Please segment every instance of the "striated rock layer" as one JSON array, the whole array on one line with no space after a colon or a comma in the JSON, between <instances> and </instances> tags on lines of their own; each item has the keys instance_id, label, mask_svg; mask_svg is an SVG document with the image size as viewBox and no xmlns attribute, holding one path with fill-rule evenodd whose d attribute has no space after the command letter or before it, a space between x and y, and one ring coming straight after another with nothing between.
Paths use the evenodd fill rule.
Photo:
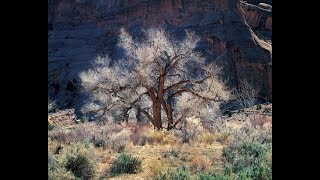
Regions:
<instances>
[{"instance_id":1,"label":"striated rock layer","mask_svg":"<svg viewBox=\"0 0 320 180\"><path fill-rule=\"evenodd\" d=\"M177 38L183 37L185 29L195 31L202 39L198 47L209 61L216 61L224 67L224 77L229 78L231 87L237 87L240 80L245 79L257 86L261 87L260 98L267 100L272 100L272 46L257 38L245 20L239 0L114 0L48 0L48 81L49 95L57 100L59 104L68 107L82 105L74 99L78 99L79 82L78 74L90 67L90 61L99 55L109 54L114 59L120 59L122 51L116 45L119 28L124 27L133 34L139 36L142 28L156 27L161 26L173 32ZM264 25L269 28L268 22Z\"/></svg>"}]
</instances>

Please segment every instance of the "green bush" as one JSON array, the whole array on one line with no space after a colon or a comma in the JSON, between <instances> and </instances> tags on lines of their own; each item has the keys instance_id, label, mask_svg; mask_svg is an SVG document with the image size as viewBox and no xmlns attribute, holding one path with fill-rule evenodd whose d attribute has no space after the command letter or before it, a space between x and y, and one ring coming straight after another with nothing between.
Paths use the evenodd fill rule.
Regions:
<instances>
[{"instance_id":1,"label":"green bush","mask_svg":"<svg viewBox=\"0 0 320 180\"><path fill-rule=\"evenodd\" d=\"M57 169L58 165L58 162L54 156L55 155L53 155L49 153L48 154L48 171L50 172L51 171L55 171L53 170Z\"/></svg>"},{"instance_id":2,"label":"green bush","mask_svg":"<svg viewBox=\"0 0 320 180\"><path fill-rule=\"evenodd\" d=\"M81 154L79 154L75 156L72 155L67 157L67 162L65 168L71 171L76 177L86 180L91 179L93 178L95 173L94 171L94 167L92 163L89 158Z\"/></svg>"},{"instance_id":3,"label":"green bush","mask_svg":"<svg viewBox=\"0 0 320 180\"><path fill-rule=\"evenodd\" d=\"M130 174L137 173L141 168L141 161L137 158L125 153L121 153L118 158L114 163L111 168L111 175L123 174L124 173Z\"/></svg>"},{"instance_id":4,"label":"green bush","mask_svg":"<svg viewBox=\"0 0 320 180\"><path fill-rule=\"evenodd\" d=\"M189 170L190 169L186 166L184 165L180 167L179 167L176 172L175 170L174 172L168 170L167 173L163 174L160 172L155 178L154 176L154 180L191 180L191 176Z\"/></svg>"},{"instance_id":5,"label":"green bush","mask_svg":"<svg viewBox=\"0 0 320 180\"><path fill-rule=\"evenodd\" d=\"M48 153L48 180L64 179L67 180L74 180L75 178L73 174L65 169L61 164L55 155Z\"/></svg>"},{"instance_id":6,"label":"green bush","mask_svg":"<svg viewBox=\"0 0 320 180\"><path fill-rule=\"evenodd\" d=\"M261 144L253 142L249 143L245 143L236 145L232 147L225 148L223 151L223 157L226 162L227 167L232 167L228 169L229 174L233 173L237 175L238 179L264 179L262 180L272 179L272 167L271 158L267 157L271 155L271 143L267 144Z\"/></svg>"},{"instance_id":7,"label":"green bush","mask_svg":"<svg viewBox=\"0 0 320 180\"><path fill-rule=\"evenodd\" d=\"M234 178L230 175L220 175L210 174L204 173L200 173L199 176L199 180L233 180Z\"/></svg>"}]
</instances>

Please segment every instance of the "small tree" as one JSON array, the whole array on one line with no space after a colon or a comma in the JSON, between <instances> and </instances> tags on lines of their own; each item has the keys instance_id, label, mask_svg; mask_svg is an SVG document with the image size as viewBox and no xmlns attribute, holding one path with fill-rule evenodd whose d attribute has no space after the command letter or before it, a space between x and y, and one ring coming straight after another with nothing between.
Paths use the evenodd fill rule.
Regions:
<instances>
[{"instance_id":1,"label":"small tree","mask_svg":"<svg viewBox=\"0 0 320 180\"><path fill-rule=\"evenodd\" d=\"M173 128L186 117L191 115L206 116L210 114L211 110L218 108L218 103L228 99L229 95L225 88L224 83L218 79L219 68L213 64L205 64L205 60L199 52L195 51L195 48L200 39L193 33L187 31L185 39L179 42L174 39L163 29L150 29L145 32L145 38L136 40L123 29L121 29L119 39L119 46L123 48L126 54L125 59L120 60L111 67L109 57L99 57L94 61L92 69L80 75L84 89L91 94L91 101L82 109L86 112L95 112L102 116L106 116L111 115L112 118L121 119L127 121L131 112L140 113L144 115L158 130L163 128L163 121L167 120L167 131Z\"/></svg>"},{"instance_id":2,"label":"small tree","mask_svg":"<svg viewBox=\"0 0 320 180\"><path fill-rule=\"evenodd\" d=\"M259 88L256 88L252 85L245 79L245 80L240 81L239 86L237 90L235 90L236 102L237 106L242 109L246 108L251 107L257 102L257 97L260 90Z\"/></svg>"}]
</instances>

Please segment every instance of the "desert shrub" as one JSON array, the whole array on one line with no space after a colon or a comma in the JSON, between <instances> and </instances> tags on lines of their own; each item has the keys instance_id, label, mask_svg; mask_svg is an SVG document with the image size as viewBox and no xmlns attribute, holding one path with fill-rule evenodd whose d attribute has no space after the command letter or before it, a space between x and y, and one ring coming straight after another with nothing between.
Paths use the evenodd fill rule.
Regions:
<instances>
[{"instance_id":1,"label":"desert shrub","mask_svg":"<svg viewBox=\"0 0 320 180\"><path fill-rule=\"evenodd\" d=\"M48 171L50 172L51 171L55 171L53 170L57 169L58 165L58 162L54 156L55 155L53 155L50 153L48 153Z\"/></svg>"},{"instance_id":2,"label":"desert shrub","mask_svg":"<svg viewBox=\"0 0 320 180\"><path fill-rule=\"evenodd\" d=\"M147 143L152 145L153 144L155 143L162 144L164 137L164 133L161 131L153 130L149 130L151 131L147 131L145 134Z\"/></svg>"},{"instance_id":3,"label":"desert shrub","mask_svg":"<svg viewBox=\"0 0 320 180\"><path fill-rule=\"evenodd\" d=\"M132 141L134 145L137 145L142 144L140 143L142 138L142 134L140 133L132 133L130 136L130 140Z\"/></svg>"},{"instance_id":4,"label":"desert shrub","mask_svg":"<svg viewBox=\"0 0 320 180\"><path fill-rule=\"evenodd\" d=\"M136 123L129 123L131 122L123 124L123 126L131 130L130 140L132 141L134 145L144 146L146 144L147 140L146 133L144 133L151 130L149 129L153 129L151 125L146 125L140 122Z\"/></svg>"},{"instance_id":5,"label":"desert shrub","mask_svg":"<svg viewBox=\"0 0 320 180\"><path fill-rule=\"evenodd\" d=\"M166 165L163 163L165 163L163 159L162 158L160 159L156 158L149 162L148 165L149 170L148 170L150 177L154 177L155 176L161 172L163 172L165 169Z\"/></svg>"},{"instance_id":6,"label":"desert shrub","mask_svg":"<svg viewBox=\"0 0 320 180\"><path fill-rule=\"evenodd\" d=\"M59 179L75 180L76 179L90 179L90 177L93 177L95 164L92 160L94 157L94 150L92 144L87 142L72 143L71 145L64 145L62 149L61 143L54 141L49 141L50 149L48 146L48 179L52 180ZM58 149L60 149L58 154L57 151Z\"/></svg>"},{"instance_id":7,"label":"desert shrub","mask_svg":"<svg viewBox=\"0 0 320 180\"><path fill-rule=\"evenodd\" d=\"M202 135L202 142L204 142L204 143L209 145L213 143L215 140L214 136L212 136L214 135L210 133L206 133Z\"/></svg>"},{"instance_id":8,"label":"desert shrub","mask_svg":"<svg viewBox=\"0 0 320 180\"><path fill-rule=\"evenodd\" d=\"M172 157L178 157L180 153L180 151L174 150L170 150L168 151L164 151L161 153L163 158Z\"/></svg>"},{"instance_id":9,"label":"desert shrub","mask_svg":"<svg viewBox=\"0 0 320 180\"><path fill-rule=\"evenodd\" d=\"M170 144L170 145L174 144L177 140L173 132L164 131L150 130L144 134L147 143L152 145L155 144Z\"/></svg>"},{"instance_id":10,"label":"desert shrub","mask_svg":"<svg viewBox=\"0 0 320 180\"><path fill-rule=\"evenodd\" d=\"M189 143L190 140L196 141L201 139L202 134L206 131L205 130L199 118L193 117L188 117L190 118L186 118L186 120L182 122L182 124L181 131L176 131L175 135L181 139L183 143Z\"/></svg>"},{"instance_id":11,"label":"desert shrub","mask_svg":"<svg viewBox=\"0 0 320 180\"><path fill-rule=\"evenodd\" d=\"M48 131L52 130L54 126L49 123L51 122L48 122Z\"/></svg>"},{"instance_id":12,"label":"desert shrub","mask_svg":"<svg viewBox=\"0 0 320 180\"><path fill-rule=\"evenodd\" d=\"M147 140L146 136L141 136L141 138L138 145L143 146L146 144Z\"/></svg>"},{"instance_id":13,"label":"desert shrub","mask_svg":"<svg viewBox=\"0 0 320 180\"><path fill-rule=\"evenodd\" d=\"M64 168L59 168L54 171L48 171L48 180L55 180L59 179L60 180L60 179L67 180L75 180L76 178L73 174L72 172L68 171Z\"/></svg>"},{"instance_id":14,"label":"desert shrub","mask_svg":"<svg viewBox=\"0 0 320 180\"><path fill-rule=\"evenodd\" d=\"M257 126L262 127L266 124L269 123L271 124L272 122L272 118L269 116L264 115L260 116L257 118L251 121L251 122L254 127L259 127Z\"/></svg>"},{"instance_id":15,"label":"desert shrub","mask_svg":"<svg viewBox=\"0 0 320 180\"><path fill-rule=\"evenodd\" d=\"M73 174L65 169L64 167L59 161L56 156L50 153L48 153L48 180L64 179L69 180L74 180L75 178Z\"/></svg>"},{"instance_id":16,"label":"desert shrub","mask_svg":"<svg viewBox=\"0 0 320 180\"><path fill-rule=\"evenodd\" d=\"M48 153L54 154L56 151L58 146L61 146L61 143L57 141L51 141L49 138L48 140Z\"/></svg>"},{"instance_id":17,"label":"desert shrub","mask_svg":"<svg viewBox=\"0 0 320 180\"><path fill-rule=\"evenodd\" d=\"M121 153L118 158L113 164L111 168L111 174L114 175L126 173L129 174L137 173L141 168L141 161L137 158L125 153Z\"/></svg>"},{"instance_id":18,"label":"desert shrub","mask_svg":"<svg viewBox=\"0 0 320 180\"><path fill-rule=\"evenodd\" d=\"M75 156L70 156L67 158L66 169L70 170L76 177L87 180L93 178L95 174L94 168L93 164L89 158L81 154L79 154Z\"/></svg>"},{"instance_id":19,"label":"desert shrub","mask_svg":"<svg viewBox=\"0 0 320 180\"><path fill-rule=\"evenodd\" d=\"M105 130L104 131L109 133L112 134L118 133L123 130L123 127L120 125L116 123L110 122L105 124L103 125L105 126L102 126L101 130Z\"/></svg>"},{"instance_id":20,"label":"desert shrub","mask_svg":"<svg viewBox=\"0 0 320 180\"><path fill-rule=\"evenodd\" d=\"M94 146L98 148L101 147L105 148L107 146L107 142L104 137L105 136L95 136L89 141L94 144Z\"/></svg>"},{"instance_id":21,"label":"desert shrub","mask_svg":"<svg viewBox=\"0 0 320 180\"><path fill-rule=\"evenodd\" d=\"M234 136L230 133L217 133L216 136L216 141L221 143L222 144L228 144L230 143L234 140Z\"/></svg>"},{"instance_id":22,"label":"desert shrub","mask_svg":"<svg viewBox=\"0 0 320 180\"><path fill-rule=\"evenodd\" d=\"M229 165L232 169L232 173L236 174L239 179L272 179L272 172L271 151L271 143L267 144L261 144L253 142L247 143L248 142L228 147L229 148L224 148L223 153L223 157L227 165Z\"/></svg>"},{"instance_id":23,"label":"desert shrub","mask_svg":"<svg viewBox=\"0 0 320 180\"><path fill-rule=\"evenodd\" d=\"M220 174L216 175L217 174L200 173L199 176L199 180L234 180L235 178L233 176L229 175L224 175Z\"/></svg>"},{"instance_id":24,"label":"desert shrub","mask_svg":"<svg viewBox=\"0 0 320 180\"><path fill-rule=\"evenodd\" d=\"M59 127L56 128L48 132L48 138L52 139L50 140L55 140L59 142L70 143L70 141L68 135L69 131L67 130L65 130Z\"/></svg>"},{"instance_id":25,"label":"desert shrub","mask_svg":"<svg viewBox=\"0 0 320 180\"><path fill-rule=\"evenodd\" d=\"M256 125L254 120L250 121L247 121L239 123L227 122L219 124L215 124L214 129L214 130L216 141L221 143L227 145L234 143L245 142L269 143L273 142L272 141L272 125L273 124L269 123L271 119L267 119L267 123L263 123L263 125L262 126Z\"/></svg>"},{"instance_id":26,"label":"desert shrub","mask_svg":"<svg viewBox=\"0 0 320 180\"><path fill-rule=\"evenodd\" d=\"M67 144L85 141L89 141L94 137L98 130L95 124L91 123L81 123L83 124L79 124L70 129L69 129L62 127L57 127L54 129L48 132L48 137L52 140L56 140Z\"/></svg>"},{"instance_id":27,"label":"desert shrub","mask_svg":"<svg viewBox=\"0 0 320 180\"><path fill-rule=\"evenodd\" d=\"M234 136L235 134L235 139L233 143L246 142L255 142L260 144L271 143L272 143L272 125L270 124L266 124L261 127L255 127L249 123L247 123L237 131L233 132Z\"/></svg>"},{"instance_id":28,"label":"desert shrub","mask_svg":"<svg viewBox=\"0 0 320 180\"><path fill-rule=\"evenodd\" d=\"M175 144L175 143L177 140L173 133L174 132L169 131L171 132L164 132L164 137L162 143L164 144L168 144L172 145Z\"/></svg>"},{"instance_id":29,"label":"desert shrub","mask_svg":"<svg viewBox=\"0 0 320 180\"><path fill-rule=\"evenodd\" d=\"M93 160L94 156L94 148L91 143L87 142L77 142L79 143L74 143L69 146L64 147L59 155L60 155L60 160L65 168L74 174L75 177L82 179L90 179L94 178L95 174L95 164Z\"/></svg>"},{"instance_id":30,"label":"desert shrub","mask_svg":"<svg viewBox=\"0 0 320 180\"><path fill-rule=\"evenodd\" d=\"M208 170L208 168L209 168L211 164L208 158L202 155L197 155L193 157L191 162L192 166L192 169L196 171L201 171Z\"/></svg>"},{"instance_id":31,"label":"desert shrub","mask_svg":"<svg viewBox=\"0 0 320 180\"><path fill-rule=\"evenodd\" d=\"M112 149L117 152L121 152L125 149L125 145L129 142L131 133L131 131L126 129L124 129L118 133L110 135L108 142L108 144L110 147Z\"/></svg>"},{"instance_id":32,"label":"desert shrub","mask_svg":"<svg viewBox=\"0 0 320 180\"><path fill-rule=\"evenodd\" d=\"M93 145L94 143L94 146L99 148L101 147L106 148L107 144L107 140L108 138L107 134L103 129L99 135L95 134L94 135L92 139L90 141Z\"/></svg>"},{"instance_id":33,"label":"desert shrub","mask_svg":"<svg viewBox=\"0 0 320 180\"><path fill-rule=\"evenodd\" d=\"M157 176L154 177L154 180L191 180L191 176L189 170L190 169L186 166L184 165L180 167L175 171L169 171L169 170L165 173L164 174L160 172Z\"/></svg>"},{"instance_id":34,"label":"desert shrub","mask_svg":"<svg viewBox=\"0 0 320 180\"><path fill-rule=\"evenodd\" d=\"M138 133L133 133L130 135L130 139L133 143L135 145L144 146L146 144L147 140L146 134L145 136L144 134L140 132Z\"/></svg>"}]
</instances>

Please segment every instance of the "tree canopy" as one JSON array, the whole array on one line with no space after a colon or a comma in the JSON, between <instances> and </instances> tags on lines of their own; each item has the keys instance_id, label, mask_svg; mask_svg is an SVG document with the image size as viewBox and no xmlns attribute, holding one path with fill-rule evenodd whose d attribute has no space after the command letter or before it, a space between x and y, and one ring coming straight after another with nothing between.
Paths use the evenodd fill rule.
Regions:
<instances>
[{"instance_id":1,"label":"tree canopy","mask_svg":"<svg viewBox=\"0 0 320 180\"><path fill-rule=\"evenodd\" d=\"M212 63L206 64L205 59L200 52L194 51L200 39L192 32L186 31L186 35L184 39L180 41L175 39L166 31L162 29L152 29L144 30L145 38L136 39L123 29L120 32L118 45L125 51L125 57L112 65L109 57L97 57L93 63L93 68L85 72L81 73L80 77L85 91L90 94L90 101L83 109L84 112L92 112L97 113L100 117L128 121L129 115L131 113L144 115L157 129L162 129L165 121L169 130L176 127L178 123L182 121L189 116L200 116L204 117L211 116L219 109L219 103L228 99L230 95L223 82L218 78L219 68Z\"/></svg>"}]
</instances>

